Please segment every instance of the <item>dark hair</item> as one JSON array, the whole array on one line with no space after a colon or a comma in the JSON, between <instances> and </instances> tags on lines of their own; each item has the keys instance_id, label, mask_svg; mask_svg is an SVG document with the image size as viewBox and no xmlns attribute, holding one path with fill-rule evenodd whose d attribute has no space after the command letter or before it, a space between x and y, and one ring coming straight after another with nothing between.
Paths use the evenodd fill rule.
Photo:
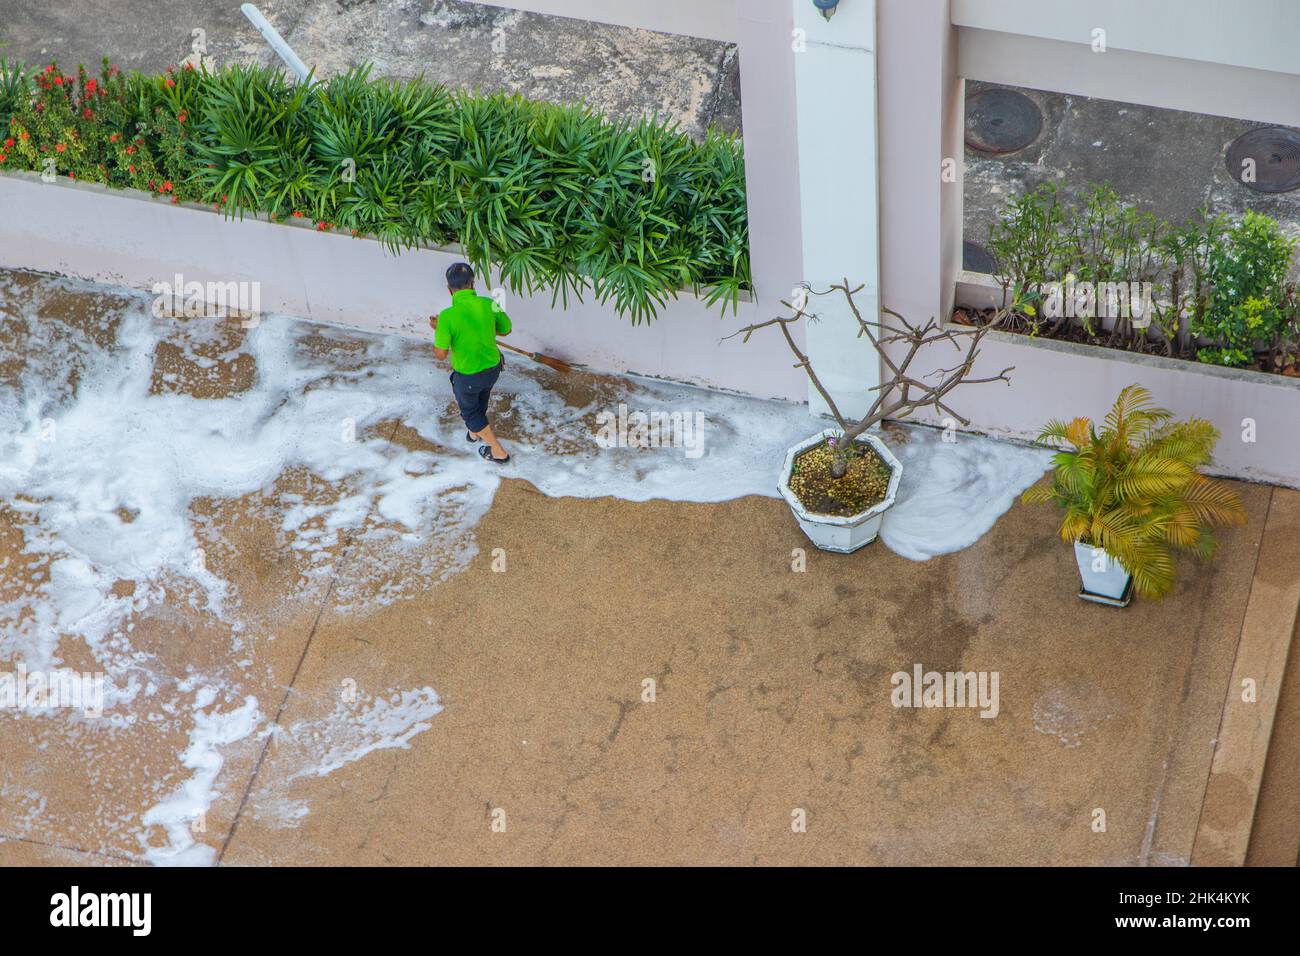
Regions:
<instances>
[{"instance_id":1,"label":"dark hair","mask_svg":"<svg viewBox=\"0 0 1300 956\"><path fill-rule=\"evenodd\" d=\"M446 271L446 280L449 288L454 291L472 288L474 280L474 272L470 265L464 262L459 262L450 266Z\"/></svg>"}]
</instances>

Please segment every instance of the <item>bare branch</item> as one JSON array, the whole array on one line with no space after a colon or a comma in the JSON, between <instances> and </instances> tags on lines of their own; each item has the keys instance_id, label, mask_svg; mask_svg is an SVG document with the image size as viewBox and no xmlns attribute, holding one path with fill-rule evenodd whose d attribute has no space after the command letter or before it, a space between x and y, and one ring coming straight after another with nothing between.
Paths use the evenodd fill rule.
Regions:
<instances>
[{"instance_id":1,"label":"bare branch","mask_svg":"<svg viewBox=\"0 0 1300 956\"><path fill-rule=\"evenodd\" d=\"M1010 383L1011 366L992 376L970 378L984 336L1003 323L1010 309L999 309L987 323L972 327L947 327L932 316L923 324L914 323L895 311L881 305L878 318L864 317L854 297L867 287L863 284L851 288L847 277L823 290L807 289L810 295L823 296L838 292L843 295L862 336L870 342L889 374L879 385L865 387L866 393L876 393L867 414L855 421L846 420L817 375L808 356L797 346L789 327L804 318L814 321L819 317L782 300L781 304L794 314L757 322L725 337L742 335L745 342L756 330L778 326L797 361L795 367L803 369L850 441L881 421L901 419L928 406L968 427L970 422L948 406L944 398L959 385L985 384L998 381ZM918 354L930 346L946 342L961 354L961 360L951 367L937 368L918 379L909 371ZM888 354L886 347L900 343L907 345L901 359Z\"/></svg>"}]
</instances>

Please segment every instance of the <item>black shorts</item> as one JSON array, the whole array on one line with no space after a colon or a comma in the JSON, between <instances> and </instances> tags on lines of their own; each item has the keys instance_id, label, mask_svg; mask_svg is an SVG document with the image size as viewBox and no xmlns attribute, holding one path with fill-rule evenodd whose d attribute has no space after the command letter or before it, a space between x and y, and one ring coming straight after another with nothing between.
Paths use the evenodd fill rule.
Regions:
<instances>
[{"instance_id":1,"label":"black shorts","mask_svg":"<svg viewBox=\"0 0 1300 956\"><path fill-rule=\"evenodd\" d=\"M470 432L477 433L488 426L487 410L492 389L496 383L504 364L504 359L498 365L480 372L468 375L453 371L450 377L453 393L466 427Z\"/></svg>"}]
</instances>

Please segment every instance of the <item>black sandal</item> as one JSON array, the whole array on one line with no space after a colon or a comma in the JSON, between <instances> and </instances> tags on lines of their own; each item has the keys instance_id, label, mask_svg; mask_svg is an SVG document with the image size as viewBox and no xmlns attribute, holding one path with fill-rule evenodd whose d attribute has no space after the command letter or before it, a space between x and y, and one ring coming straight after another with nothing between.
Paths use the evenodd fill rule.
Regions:
<instances>
[{"instance_id":1,"label":"black sandal","mask_svg":"<svg viewBox=\"0 0 1300 956\"><path fill-rule=\"evenodd\" d=\"M478 443L482 441L482 439L475 436L467 430L466 434L466 438L467 442L472 443Z\"/></svg>"},{"instance_id":2,"label":"black sandal","mask_svg":"<svg viewBox=\"0 0 1300 956\"><path fill-rule=\"evenodd\" d=\"M509 462L512 458L508 453L505 459L498 459L493 456L491 446L484 444L479 447L478 452L481 457L495 464L502 465Z\"/></svg>"}]
</instances>

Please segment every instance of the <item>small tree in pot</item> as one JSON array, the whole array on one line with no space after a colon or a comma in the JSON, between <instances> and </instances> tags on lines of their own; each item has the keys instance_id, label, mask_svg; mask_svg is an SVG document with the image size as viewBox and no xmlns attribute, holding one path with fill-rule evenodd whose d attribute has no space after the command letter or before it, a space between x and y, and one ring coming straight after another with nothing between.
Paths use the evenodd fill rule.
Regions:
<instances>
[{"instance_id":1,"label":"small tree in pot","mask_svg":"<svg viewBox=\"0 0 1300 956\"><path fill-rule=\"evenodd\" d=\"M869 340L884 365L885 374L865 415L851 418L842 413L793 335L790 328L803 320L818 321L818 315L807 310L807 302L781 302L793 314L752 324L735 332L746 340L759 329L778 327L794 357L826 404L838 428L828 429L789 450L780 489L809 539L825 550L851 552L875 539L884 511L893 504L902 467L879 438L867 432L886 420L900 420L927 406L965 426L970 423L948 405L950 393L960 385L1010 381L1008 367L994 376L970 378L983 338L1016 308L1024 308L1017 294L1013 304L999 311L987 323L969 327L945 327L933 318L918 326L893 310L882 308L880 317L865 317L854 299L864 286L850 287L847 279L824 290L806 290L810 296L841 294L858 326L858 336ZM913 362L924 348L950 346L957 352L956 364L919 376L912 370ZM901 343L904 347L900 359L893 359L885 348Z\"/></svg>"}]
</instances>

